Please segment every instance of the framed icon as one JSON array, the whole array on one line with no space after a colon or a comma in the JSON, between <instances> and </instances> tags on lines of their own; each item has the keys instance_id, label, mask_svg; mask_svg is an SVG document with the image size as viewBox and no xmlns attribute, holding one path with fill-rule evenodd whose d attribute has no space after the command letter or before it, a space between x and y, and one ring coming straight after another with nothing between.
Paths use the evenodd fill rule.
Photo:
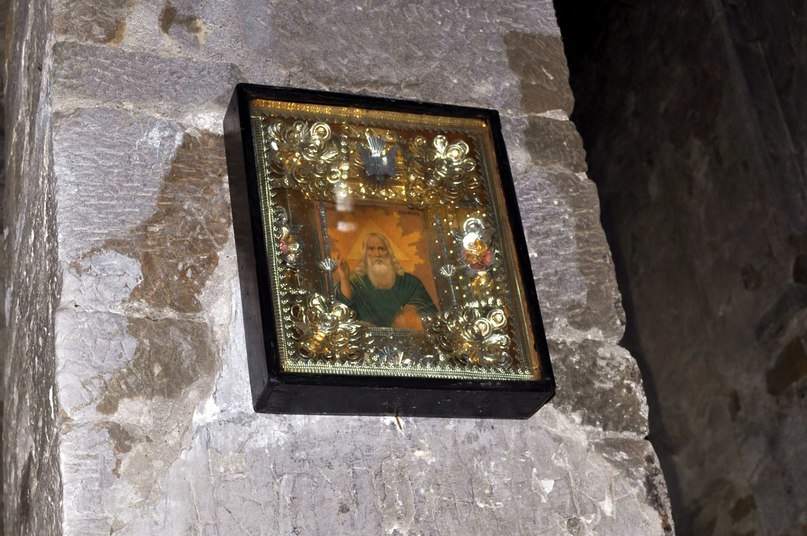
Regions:
<instances>
[{"instance_id":1,"label":"framed icon","mask_svg":"<svg viewBox=\"0 0 807 536\"><path fill-rule=\"evenodd\" d=\"M225 118L225 139L253 401L256 411L282 413L379 414L516 418L528 418L554 394L554 381L527 252L497 112L491 110L244 84L237 86Z\"/></svg>"}]
</instances>

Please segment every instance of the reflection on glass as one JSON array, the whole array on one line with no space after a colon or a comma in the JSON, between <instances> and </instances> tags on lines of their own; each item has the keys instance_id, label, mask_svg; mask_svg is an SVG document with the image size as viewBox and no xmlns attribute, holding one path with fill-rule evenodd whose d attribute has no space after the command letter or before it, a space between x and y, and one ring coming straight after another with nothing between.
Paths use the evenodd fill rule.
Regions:
<instances>
[{"instance_id":1,"label":"reflection on glass","mask_svg":"<svg viewBox=\"0 0 807 536\"><path fill-rule=\"evenodd\" d=\"M270 276L281 347L281 367L289 372L521 380L541 377L524 301L488 125L480 119L422 115L254 99L251 110L260 182L264 229L271 266Z\"/></svg>"}]
</instances>

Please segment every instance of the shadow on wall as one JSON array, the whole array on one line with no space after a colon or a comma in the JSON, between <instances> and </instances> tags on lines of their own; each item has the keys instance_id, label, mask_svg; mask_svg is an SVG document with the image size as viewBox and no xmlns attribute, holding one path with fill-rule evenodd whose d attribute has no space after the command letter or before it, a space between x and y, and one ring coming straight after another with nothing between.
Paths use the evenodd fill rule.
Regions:
<instances>
[{"instance_id":1,"label":"shadow on wall","mask_svg":"<svg viewBox=\"0 0 807 536\"><path fill-rule=\"evenodd\" d=\"M569 77L575 100L574 109L571 117L583 139L589 176L597 185L600 192L601 222L609 242L627 321L621 345L628 349L637 360L642 376L649 409L650 439L658 455L665 477L676 527L680 533L683 527L682 499L671 451L660 423L660 403L653 379L636 334L633 301L620 242L615 239L616 231L610 213L611 205L608 198L602 195L603 181L608 178L604 166L590 158L596 147L606 144L603 138L608 133L607 122L598 115L613 113L614 100L621 100L609 92L619 74L612 64L615 54L609 47L613 28L609 23L615 9L609 0L603 0L596 2L555 2L555 8L561 30L570 73Z\"/></svg>"},{"instance_id":2,"label":"shadow on wall","mask_svg":"<svg viewBox=\"0 0 807 536\"><path fill-rule=\"evenodd\" d=\"M598 184L603 224L611 246L628 322L623 344L637 358L644 377L650 409L650 437L665 471L677 530L680 534L807 534L807 410L807 256L807 107L802 96L807 88L807 4L790 0L757 3L741 0L727 4L694 0L658 3L601 0L556 2L575 101L572 117L583 138L591 178Z\"/></svg>"}]
</instances>

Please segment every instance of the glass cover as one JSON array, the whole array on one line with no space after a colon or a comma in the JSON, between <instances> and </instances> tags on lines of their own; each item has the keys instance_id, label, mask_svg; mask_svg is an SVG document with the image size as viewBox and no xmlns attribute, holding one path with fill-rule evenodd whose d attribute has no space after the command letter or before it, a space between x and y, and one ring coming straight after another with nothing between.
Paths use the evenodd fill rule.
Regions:
<instances>
[{"instance_id":1,"label":"glass cover","mask_svg":"<svg viewBox=\"0 0 807 536\"><path fill-rule=\"evenodd\" d=\"M503 196L489 123L480 119L254 99L250 107L258 168L262 217L282 370L286 372L431 377L488 380L533 380L541 377Z\"/></svg>"}]
</instances>

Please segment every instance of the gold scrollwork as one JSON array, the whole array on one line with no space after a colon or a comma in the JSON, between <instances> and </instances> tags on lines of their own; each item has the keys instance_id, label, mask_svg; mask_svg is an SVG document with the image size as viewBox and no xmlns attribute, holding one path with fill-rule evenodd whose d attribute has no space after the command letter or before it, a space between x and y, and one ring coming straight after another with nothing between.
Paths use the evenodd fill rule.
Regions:
<instances>
[{"instance_id":1,"label":"gold scrollwork","mask_svg":"<svg viewBox=\"0 0 807 536\"><path fill-rule=\"evenodd\" d=\"M389 129L371 122L320 121L318 116L253 115L254 125L260 129L257 144L261 160L262 194L269 218L264 219L271 248L276 297L275 313L283 328L283 367L289 370L383 373L406 370L406 374L454 377L475 377L480 373L498 377L530 377L529 361L519 354L523 342L516 319L509 316L520 312L501 288L503 253L492 211L482 155L486 144L471 130ZM434 270L447 280L436 285L443 290L443 310L423 320L423 331L414 334L390 328L374 328L358 322L353 310L323 295L333 289L326 276L336 267L332 258L318 256L319 246L310 225L311 200L323 204L343 200L420 209L439 220L429 237L440 246ZM318 267L326 273L325 281L313 282ZM296 212L301 207L310 212Z\"/></svg>"},{"instance_id":2,"label":"gold scrollwork","mask_svg":"<svg viewBox=\"0 0 807 536\"><path fill-rule=\"evenodd\" d=\"M346 195L352 149L346 136L333 132L330 126L323 122L308 122L299 120L292 122L275 119L263 122L265 155L269 179L277 186L293 187L321 198L338 198Z\"/></svg>"},{"instance_id":3,"label":"gold scrollwork","mask_svg":"<svg viewBox=\"0 0 807 536\"><path fill-rule=\"evenodd\" d=\"M430 143L423 135L412 138L407 145L406 166L409 200L419 205L430 203L441 204L466 200L472 200L478 203L481 184L475 160L469 156L470 149L467 143L461 140L450 143L444 135L436 135Z\"/></svg>"},{"instance_id":4,"label":"gold scrollwork","mask_svg":"<svg viewBox=\"0 0 807 536\"><path fill-rule=\"evenodd\" d=\"M304 359L319 359L338 362L355 362L363 356L363 349L368 343L365 335L356 321L352 312L348 307L340 303L329 303L325 297L316 293L311 293L306 298L291 305L289 309L291 324L290 336L299 355Z\"/></svg>"},{"instance_id":5,"label":"gold scrollwork","mask_svg":"<svg viewBox=\"0 0 807 536\"><path fill-rule=\"evenodd\" d=\"M507 313L500 299L482 300L441 312L425 324L426 340L457 366L511 369L514 366L513 359L509 350L511 343L508 326Z\"/></svg>"},{"instance_id":6,"label":"gold scrollwork","mask_svg":"<svg viewBox=\"0 0 807 536\"><path fill-rule=\"evenodd\" d=\"M400 201L415 206L456 204L461 201L478 205L484 202L484 192L478 164L467 142L461 139L450 141L443 133L430 138L420 135L406 139L397 137L390 132L367 129L359 137L357 128L346 125L293 119L264 117L261 122L265 167L270 183L275 187L288 187L301 190L306 197L323 200L337 200L357 193L389 201ZM355 179L371 178L361 184L355 184ZM361 145L366 137L369 146ZM402 166L396 172L396 162Z\"/></svg>"}]
</instances>

